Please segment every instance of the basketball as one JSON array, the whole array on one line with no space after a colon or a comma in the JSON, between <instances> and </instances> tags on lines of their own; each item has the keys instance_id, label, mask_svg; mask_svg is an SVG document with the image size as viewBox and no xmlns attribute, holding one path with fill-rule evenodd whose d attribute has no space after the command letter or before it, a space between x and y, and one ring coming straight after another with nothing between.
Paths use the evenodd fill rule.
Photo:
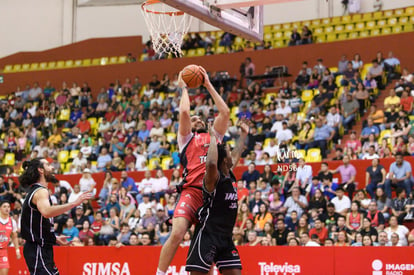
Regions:
<instances>
[{"instance_id":1,"label":"basketball","mask_svg":"<svg viewBox=\"0 0 414 275\"><path fill-rule=\"evenodd\" d=\"M197 65L188 65L183 69L182 74L182 78L189 88L196 88L203 84L204 82L204 77L200 70L199 66Z\"/></svg>"}]
</instances>

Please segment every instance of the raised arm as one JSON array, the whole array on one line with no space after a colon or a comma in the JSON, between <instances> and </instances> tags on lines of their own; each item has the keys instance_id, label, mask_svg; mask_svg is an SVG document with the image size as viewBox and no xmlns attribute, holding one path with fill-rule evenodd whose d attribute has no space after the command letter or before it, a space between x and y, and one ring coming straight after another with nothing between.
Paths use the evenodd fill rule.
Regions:
<instances>
[{"instance_id":1,"label":"raised arm","mask_svg":"<svg viewBox=\"0 0 414 275\"><path fill-rule=\"evenodd\" d=\"M217 143L215 135L212 132L212 128L210 124L209 126L210 138L210 143L207 155L206 164L206 172L204 180L205 189L209 192L213 192L215 189L219 174L218 173L218 168L217 164L218 160L218 154Z\"/></svg>"},{"instance_id":2,"label":"raised arm","mask_svg":"<svg viewBox=\"0 0 414 275\"><path fill-rule=\"evenodd\" d=\"M185 83L182 79L181 75L182 73L180 71L178 81L178 85L181 89L182 90L179 108L179 122L178 133L182 136L186 136L191 133L191 129L190 110L190 102L187 88Z\"/></svg>"},{"instance_id":3,"label":"raised arm","mask_svg":"<svg viewBox=\"0 0 414 275\"><path fill-rule=\"evenodd\" d=\"M214 129L219 135L224 136L227 130L228 124L228 122L230 118L230 111L227 105L223 99L215 89L213 85L211 83L209 79L208 75L206 71L203 67L200 66L200 70L202 73L204 77L204 84L203 84L207 89L211 96L214 102L218 109L219 113L214 122ZM181 108L180 111L181 113Z\"/></svg>"},{"instance_id":4,"label":"raised arm","mask_svg":"<svg viewBox=\"0 0 414 275\"><path fill-rule=\"evenodd\" d=\"M231 154L233 165L233 167L236 167L241 157L241 155L244 149L244 147L249 130L249 126L243 121L239 124L241 131L241 132L237 143L235 148L232 150Z\"/></svg>"},{"instance_id":5,"label":"raised arm","mask_svg":"<svg viewBox=\"0 0 414 275\"><path fill-rule=\"evenodd\" d=\"M92 194L90 192L86 192L80 195L78 199L70 203L65 204L61 205L50 205L49 198L49 194L46 189L42 189L37 191L33 197L33 202L37 207L40 213L46 218L55 217L64 213L70 210L74 207L81 204L84 200L88 200L92 198Z\"/></svg>"}]
</instances>

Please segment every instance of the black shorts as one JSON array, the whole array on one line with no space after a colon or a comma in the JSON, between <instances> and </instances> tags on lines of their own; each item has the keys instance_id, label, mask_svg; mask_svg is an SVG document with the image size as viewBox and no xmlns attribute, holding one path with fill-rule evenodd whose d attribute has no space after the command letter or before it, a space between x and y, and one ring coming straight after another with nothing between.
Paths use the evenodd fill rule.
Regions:
<instances>
[{"instance_id":1,"label":"black shorts","mask_svg":"<svg viewBox=\"0 0 414 275\"><path fill-rule=\"evenodd\" d=\"M213 261L221 273L225 269L242 269L242 267L238 251L233 242L231 236L224 235L220 235L216 233L211 233L201 230L196 231L190 246L186 263L186 271L196 271L205 273L209 273Z\"/></svg>"},{"instance_id":2,"label":"black shorts","mask_svg":"<svg viewBox=\"0 0 414 275\"><path fill-rule=\"evenodd\" d=\"M23 253L27 266L31 275L35 274L36 275L55 275L60 274L54 262L54 258L53 247L52 245L41 246L36 243L26 242L24 246Z\"/></svg>"}]
</instances>

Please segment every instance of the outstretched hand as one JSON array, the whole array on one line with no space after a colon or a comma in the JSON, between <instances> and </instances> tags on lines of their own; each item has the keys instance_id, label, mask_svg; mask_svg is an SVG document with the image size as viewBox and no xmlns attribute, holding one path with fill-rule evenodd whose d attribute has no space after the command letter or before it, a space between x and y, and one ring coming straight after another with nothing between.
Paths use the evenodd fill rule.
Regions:
<instances>
[{"instance_id":1,"label":"outstretched hand","mask_svg":"<svg viewBox=\"0 0 414 275\"><path fill-rule=\"evenodd\" d=\"M75 202L76 205L80 205L84 200L89 200L94 197L93 196L93 195L91 191L87 191L87 192L82 193Z\"/></svg>"},{"instance_id":2,"label":"outstretched hand","mask_svg":"<svg viewBox=\"0 0 414 275\"><path fill-rule=\"evenodd\" d=\"M203 84L204 86L211 85L211 83L209 79L209 77L205 69L201 66L199 66L200 72L202 73L203 77Z\"/></svg>"}]
</instances>

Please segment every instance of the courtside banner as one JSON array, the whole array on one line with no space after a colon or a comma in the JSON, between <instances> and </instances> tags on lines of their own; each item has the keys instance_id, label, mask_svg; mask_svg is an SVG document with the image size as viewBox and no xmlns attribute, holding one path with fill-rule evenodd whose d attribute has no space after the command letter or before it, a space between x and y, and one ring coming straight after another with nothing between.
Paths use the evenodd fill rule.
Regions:
<instances>
[{"instance_id":1,"label":"courtside banner","mask_svg":"<svg viewBox=\"0 0 414 275\"><path fill-rule=\"evenodd\" d=\"M242 275L296 275L300 274L309 275L366 275L405 275L414 274L414 247L389 248L385 247L315 247L238 247L243 265ZM109 247L55 247L55 260L61 275L148 275L155 274L161 247L123 247L119 248ZM189 275L185 271L185 262L188 248L179 248L175 257L167 273L169 275ZM14 249L9 248L10 269L9 274L29 274L23 258L17 261ZM212 274L219 274L217 270L213 270Z\"/></svg>"},{"instance_id":2,"label":"courtside banner","mask_svg":"<svg viewBox=\"0 0 414 275\"><path fill-rule=\"evenodd\" d=\"M335 275L347 275L351 274L356 275L410 275L414 274L414 247L380 247L382 248L374 247L344 247L335 249Z\"/></svg>"}]
</instances>

